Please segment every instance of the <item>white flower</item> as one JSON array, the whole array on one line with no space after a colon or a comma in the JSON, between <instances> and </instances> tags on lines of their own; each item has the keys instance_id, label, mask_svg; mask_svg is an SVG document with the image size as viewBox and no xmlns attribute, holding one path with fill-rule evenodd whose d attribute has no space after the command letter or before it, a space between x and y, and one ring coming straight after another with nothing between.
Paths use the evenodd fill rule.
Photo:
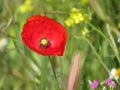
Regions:
<instances>
[{"instance_id":1,"label":"white flower","mask_svg":"<svg viewBox=\"0 0 120 90\"><path fill-rule=\"evenodd\" d=\"M0 38L0 49L1 49L5 46L6 46L8 42L6 38Z\"/></svg>"},{"instance_id":2,"label":"white flower","mask_svg":"<svg viewBox=\"0 0 120 90\"><path fill-rule=\"evenodd\" d=\"M109 78L112 79L116 79L117 80L119 78L120 74L120 68L116 69L117 68L113 68L110 72L109 74Z\"/></svg>"}]
</instances>

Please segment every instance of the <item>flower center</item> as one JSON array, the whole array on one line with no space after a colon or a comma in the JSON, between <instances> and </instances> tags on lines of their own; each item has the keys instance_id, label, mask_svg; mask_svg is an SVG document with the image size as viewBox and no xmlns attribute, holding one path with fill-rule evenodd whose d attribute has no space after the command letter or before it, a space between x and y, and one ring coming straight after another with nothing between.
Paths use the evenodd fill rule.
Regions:
<instances>
[{"instance_id":1,"label":"flower center","mask_svg":"<svg viewBox=\"0 0 120 90\"><path fill-rule=\"evenodd\" d=\"M41 38L39 43L39 47L44 48L48 48L51 44L49 40L45 38Z\"/></svg>"},{"instance_id":2,"label":"flower center","mask_svg":"<svg viewBox=\"0 0 120 90\"><path fill-rule=\"evenodd\" d=\"M120 68L116 70L116 76L120 76Z\"/></svg>"}]
</instances>

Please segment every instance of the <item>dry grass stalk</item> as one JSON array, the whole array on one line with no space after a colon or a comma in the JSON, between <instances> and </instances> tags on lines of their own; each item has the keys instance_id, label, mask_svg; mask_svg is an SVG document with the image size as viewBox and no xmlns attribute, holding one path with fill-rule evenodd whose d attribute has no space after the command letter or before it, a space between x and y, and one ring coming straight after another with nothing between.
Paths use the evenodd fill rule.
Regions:
<instances>
[{"instance_id":1,"label":"dry grass stalk","mask_svg":"<svg viewBox=\"0 0 120 90\"><path fill-rule=\"evenodd\" d=\"M81 68L81 58L80 53L79 53L75 54L75 55L73 59L73 62L70 73L67 87L67 90L75 90L75 88L76 88L79 77L80 72Z\"/></svg>"}]
</instances>

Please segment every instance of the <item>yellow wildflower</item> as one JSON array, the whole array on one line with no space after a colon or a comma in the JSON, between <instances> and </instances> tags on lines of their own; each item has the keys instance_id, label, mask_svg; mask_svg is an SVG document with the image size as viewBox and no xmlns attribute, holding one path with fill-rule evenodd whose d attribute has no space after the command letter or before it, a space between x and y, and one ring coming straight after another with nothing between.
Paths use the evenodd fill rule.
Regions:
<instances>
[{"instance_id":1,"label":"yellow wildflower","mask_svg":"<svg viewBox=\"0 0 120 90\"><path fill-rule=\"evenodd\" d=\"M86 36L88 33L88 29L85 27L84 26L82 33L82 35Z\"/></svg>"},{"instance_id":2,"label":"yellow wildflower","mask_svg":"<svg viewBox=\"0 0 120 90\"><path fill-rule=\"evenodd\" d=\"M74 18L73 19L77 25L78 22L79 24L79 22L84 20L84 17L83 16L78 9L74 8L71 10L70 17L70 18Z\"/></svg>"},{"instance_id":3,"label":"yellow wildflower","mask_svg":"<svg viewBox=\"0 0 120 90\"><path fill-rule=\"evenodd\" d=\"M19 7L19 11L22 13L31 12L34 8L32 5L32 0L25 0L23 4Z\"/></svg>"},{"instance_id":4,"label":"yellow wildflower","mask_svg":"<svg viewBox=\"0 0 120 90\"><path fill-rule=\"evenodd\" d=\"M65 22L68 27L69 25L69 27L73 25L74 24L74 20L70 18L67 18Z\"/></svg>"},{"instance_id":5,"label":"yellow wildflower","mask_svg":"<svg viewBox=\"0 0 120 90\"><path fill-rule=\"evenodd\" d=\"M75 24L78 24L79 22L84 21L84 17L82 13L81 13L79 9L75 8L72 8L69 16L65 21L66 25L70 27L71 26Z\"/></svg>"}]
</instances>

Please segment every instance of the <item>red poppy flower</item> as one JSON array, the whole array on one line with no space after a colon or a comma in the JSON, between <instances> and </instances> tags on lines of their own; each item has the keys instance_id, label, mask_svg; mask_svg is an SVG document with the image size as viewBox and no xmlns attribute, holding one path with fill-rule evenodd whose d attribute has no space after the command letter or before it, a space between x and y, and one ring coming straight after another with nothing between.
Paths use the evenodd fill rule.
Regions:
<instances>
[{"instance_id":1,"label":"red poppy flower","mask_svg":"<svg viewBox=\"0 0 120 90\"><path fill-rule=\"evenodd\" d=\"M25 45L29 47L31 49L37 52L38 53L46 56L47 55L57 55L62 56L64 51L65 46L67 39L67 35L66 30L61 24L57 22L53 19L47 17L47 16L36 15L34 16L29 17L27 21L26 22L23 27L23 31L21 35L22 35L22 39Z\"/></svg>"}]
</instances>

